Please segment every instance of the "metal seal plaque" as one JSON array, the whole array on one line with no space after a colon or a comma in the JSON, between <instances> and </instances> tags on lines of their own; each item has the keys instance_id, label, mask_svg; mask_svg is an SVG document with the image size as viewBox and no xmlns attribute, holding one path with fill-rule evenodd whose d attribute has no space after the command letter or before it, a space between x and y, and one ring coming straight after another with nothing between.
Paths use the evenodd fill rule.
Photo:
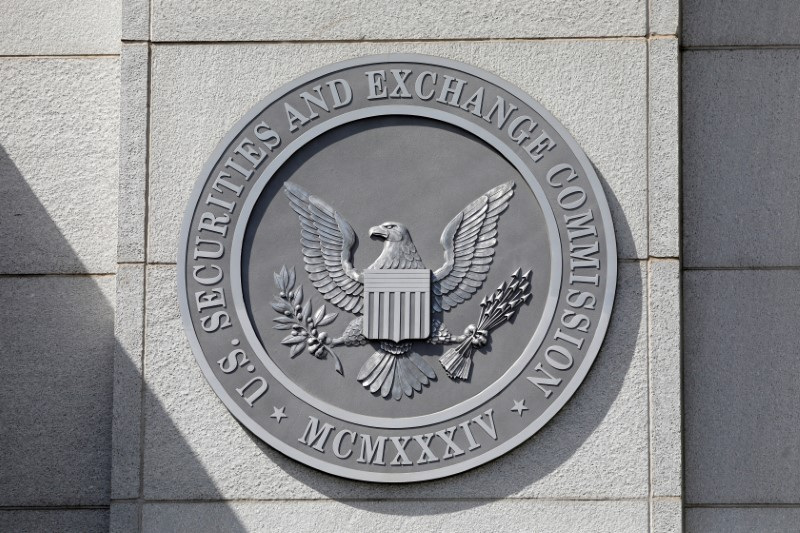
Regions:
<instances>
[{"instance_id":1,"label":"metal seal plaque","mask_svg":"<svg viewBox=\"0 0 800 533\"><path fill-rule=\"evenodd\" d=\"M304 76L269 95L241 119L215 150L197 183L185 215L178 261L180 303L186 331L199 365L215 392L239 422L271 446L306 465L343 477L375 482L413 482L456 474L500 456L536 433L565 404L585 377L598 352L610 318L616 281L616 248L610 213L599 179L584 153L563 127L531 97L496 76L462 63L421 55L391 54L339 62Z\"/></svg>"}]
</instances>

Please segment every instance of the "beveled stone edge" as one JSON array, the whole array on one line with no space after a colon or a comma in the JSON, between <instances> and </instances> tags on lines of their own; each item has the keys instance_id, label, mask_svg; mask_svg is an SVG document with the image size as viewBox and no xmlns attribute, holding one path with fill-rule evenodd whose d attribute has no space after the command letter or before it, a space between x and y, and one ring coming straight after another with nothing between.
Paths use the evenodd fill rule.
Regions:
<instances>
[{"instance_id":1,"label":"beveled stone edge","mask_svg":"<svg viewBox=\"0 0 800 533\"><path fill-rule=\"evenodd\" d=\"M117 289L114 333L116 338L114 360L111 459L111 499L137 498L140 492L141 472L141 451L142 383L144 339L143 321L144 315L145 266L141 264L129 265L121 264L116 277Z\"/></svg>"},{"instance_id":2,"label":"beveled stone edge","mask_svg":"<svg viewBox=\"0 0 800 533\"><path fill-rule=\"evenodd\" d=\"M648 313L650 438L650 471L651 497L682 497L683 490L682 429L682 376L681 353L681 266L677 259L651 259L648 263Z\"/></svg>"},{"instance_id":3,"label":"beveled stone edge","mask_svg":"<svg viewBox=\"0 0 800 533\"><path fill-rule=\"evenodd\" d=\"M150 37L150 0L121 0L121 37L122 41L147 41Z\"/></svg>"},{"instance_id":4,"label":"beveled stone edge","mask_svg":"<svg viewBox=\"0 0 800 533\"><path fill-rule=\"evenodd\" d=\"M648 225L649 256L654 257L678 257L680 253L680 204L679 175L680 169L679 122L679 77L678 38L658 38L649 40L648 51Z\"/></svg>"},{"instance_id":5,"label":"beveled stone edge","mask_svg":"<svg viewBox=\"0 0 800 533\"><path fill-rule=\"evenodd\" d=\"M150 56L148 44L123 44L121 53L120 84L120 113L118 211L118 230L117 261L121 263L130 262L144 262L146 255L145 245L146 233L146 204L149 143L148 139L149 119L149 68Z\"/></svg>"}]
</instances>

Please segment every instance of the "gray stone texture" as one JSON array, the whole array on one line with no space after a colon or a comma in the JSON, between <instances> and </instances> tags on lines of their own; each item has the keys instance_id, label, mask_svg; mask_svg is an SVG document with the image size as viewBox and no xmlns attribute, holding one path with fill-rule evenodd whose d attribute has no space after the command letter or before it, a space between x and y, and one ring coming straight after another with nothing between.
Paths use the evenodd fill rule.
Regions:
<instances>
[{"instance_id":1,"label":"gray stone texture","mask_svg":"<svg viewBox=\"0 0 800 533\"><path fill-rule=\"evenodd\" d=\"M110 523L108 529L108 533L131 533L139 531L139 506L136 502L127 501L123 502L112 502L110 509ZM178 528L173 531L179 531Z\"/></svg>"},{"instance_id":2,"label":"gray stone texture","mask_svg":"<svg viewBox=\"0 0 800 533\"><path fill-rule=\"evenodd\" d=\"M0 273L109 273L116 269L116 253L119 98L119 67L117 58L68 58L64 59L0 58L0 167L4 193L0 195L0 222L4 252L0 257Z\"/></svg>"},{"instance_id":3,"label":"gray stone texture","mask_svg":"<svg viewBox=\"0 0 800 533\"><path fill-rule=\"evenodd\" d=\"M309 0L270 3L268 10L260 1L212 0L153 0L151 9L153 41L274 41L448 39L514 37L584 37L645 35L646 27L646 2L634 0L609 0L602 2L575 0L552 2L545 0L488 0L481 2L466 0L444 0L437 2L366 2L358 0L341 0L337 2L320 2Z\"/></svg>"},{"instance_id":4,"label":"gray stone texture","mask_svg":"<svg viewBox=\"0 0 800 533\"><path fill-rule=\"evenodd\" d=\"M145 374L147 386L144 489L146 499L270 499L373 498L410 499L427 498L434 494L446 494L448 498L624 498L646 498L648 485L647 354L645 267L637 263L622 263L620 269L616 307L604 346L583 385L557 416L524 445L483 467L440 481L407 485L379 485L343 480L311 470L260 443L234 420L203 378L183 334L177 303L175 272L170 266L148 266L145 356Z\"/></svg>"},{"instance_id":5,"label":"gray stone texture","mask_svg":"<svg viewBox=\"0 0 800 533\"><path fill-rule=\"evenodd\" d=\"M52 55L115 54L119 53L120 25L120 0L0 0L0 36L0 55Z\"/></svg>"},{"instance_id":6,"label":"gray stone texture","mask_svg":"<svg viewBox=\"0 0 800 533\"><path fill-rule=\"evenodd\" d=\"M797 533L800 522L800 508L737 508L690 508L686 510L686 533Z\"/></svg>"},{"instance_id":7,"label":"gray stone texture","mask_svg":"<svg viewBox=\"0 0 800 533\"><path fill-rule=\"evenodd\" d=\"M648 192L649 214L649 255L656 257L675 257L679 255L680 218L679 201L679 86L678 43L676 38L658 38L649 40L649 145L648 149L649 169L649 188Z\"/></svg>"},{"instance_id":8,"label":"gray stone texture","mask_svg":"<svg viewBox=\"0 0 800 533\"><path fill-rule=\"evenodd\" d=\"M77 55L69 58L0 57L0 214L6 251L0 261L0 285L12 303L1 312L0 357L0 507L51 506L53 510L0 510L0 531L137 531L139 508L135 501L115 501L109 509L62 509L66 506L108 507L110 499L138 497L140 453L145 453L144 491L147 498L196 501L145 504L144 531L346 531L374 529L465 531L641 532L680 532L680 501L662 498L647 502L649 480L656 495L681 489L674 468L680 468L680 427L675 428L675 330L675 262L622 262L614 317L602 352L579 392L541 432L507 456L455 478L412 486L383 486L339 480L300 465L259 442L232 418L203 378L186 343L176 303L174 267L147 266L147 295L143 265L116 264L144 261L146 231L151 262L174 262L180 218L199 169L222 136L251 106L281 84L326 63L375 52L422 52L460 60L488 69L532 94L573 133L605 180L622 259L677 255L676 48L674 40L652 41L649 51L644 39L516 41L524 39L673 34L677 25L677 0L466 1L370 3L359 0L276 2L249 0L0 0L0 56ZM156 41L263 41L255 44L157 45L154 53L152 154L148 154L148 45L119 42L150 39L150 8ZM790 115L795 101L781 81L779 102ZM792 210L798 202L779 196L763 204ZM15 276L19 274L111 273L115 276ZM152 174L149 213L145 204L148 156ZM145 451L139 448L140 415L145 408ZM767 421L769 437L780 434L777 422ZM733 473L700 471L696 475L733 477ZM702 525L706 509L689 516ZM271 500L222 503L226 498ZM798 485L781 482L784 496ZM427 39L468 39L461 42L431 42ZM316 40L332 43L263 43ZM796 464L796 441L787 456ZM780 528L777 514L764 522ZM647 293L663 298L648 306ZM419 42L380 43L394 38ZM145 390L140 382L145 356Z\"/></svg>"},{"instance_id":9,"label":"gray stone texture","mask_svg":"<svg viewBox=\"0 0 800 533\"><path fill-rule=\"evenodd\" d=\"M650 514L650 533L682 533L683 529L683 503L681 498L656 498L651 501Z\"/></svg>"},{"instance_id":10,"label":"gray stone texture","mask_svg":"<svg viewBox=\"0 0 800 533\"><path fill-rule=\"evenodd\" d=\"M12 533L71 532L92 533L105 533L109 531L109 511L101 509L72 509L34 510L30 509L22 510L0 510L0 531Z\"/></svg>"},{"instance_id":11,"label":"gray stone texture","mask_svg":"<svg viewBox=\"0 0 800 533\"><path fill-rule=\"evenodd\" d=\"M123 44L121 56L120 88L119 186L118 211L117 254L119 262L143 262L145 255L145 226L148 132L148 100L149 52L147 44Z\"/></svg>"},{"instance_id":12,"label":"gray stone texture","mask_svg":"<svg viewBox=\"0 0 800 533\"><path fill-rule=\"evenodd\" d=\"M648 14L649 24L649 33L657 35L677 35L680 15L680 0L649 0L649 10Z\"/></svg>"},{"instance_id":13,"label":"gray stone texture","mask_svg":"<svg viewBox=\"0 0 800 533\"><path fill-rule=\"evenodd\" d=\"M121 38L124 40L136 40L145 41L149 39L150 35L150 0L121 0Z\"/></svg>"},{"instance_id":14,"label":"gray stone texture","mask_svg":"<svg viewBox=\"0 0 800 533\"><path fill-rule=\"evenodd\" d=\"M143 532L188 531L199 533L223 531L232 533L286 531L298 532L411 531L434 531L482 533L516 533L522 531L546 531L554 533L640 533L647 530L647 510L645 501L606 501L466 500L459 501L431 499L427 496L424 500L343 502L333 501L267 502L245 502L194 504L171 503L144 505Z\"/></svg>"},{"instance_id":15,"label":"gray stone texture","mask_svg":"<svg viewBox=\"0 0 800 533\"><path fill-rule=\"evenodd\" d=\"M800 132L796 119L800 111L800 49L756 49L729 51L686 51L683 56L683 237L684 265L694 267L800 266L800 248L797 244L797 226L795 222L800 206Z\"/></svg>"},{"instance_id":16,"label":"gray stone texture","mask_svg":"<svg viewBox=\"0 0 800 533\"><path fill-rule=\"evenodd\" d=\"M651 493L655 496L669 496L680 497L682 493L681 428L681 305L680 266L677 260L656 260L649 260L649 315L648 319L650 352L649 372L650 376L651 476Z\"/></svg>"},{"instance_id":17,"label":"gray stone texture","mask_svg":"<svg viewBox=\"0 0 800 533\"><path fill-rule=\"evenodd\" d=\"M149 261L174 263L183 209L203 164L227 131L252 106L275 89L303 73L326 64L356 56L390 52L418 52L459 60L487 69L528 92L558 118L575 137L604 178L616 230L621 258L643 258L647 256L647 188L646 45L644 40L583 40L579 41L319 44L157 46L153 49L149 224L148 233Z\"/></svg>"},{"instance_id":18,"label":"gray stone texture","mask_svg":"<svg viewBox=\"0 0 800 533\"><path fill-rule=\"evenodd\" d=\"M755 2L744 0L684 0L682 7L682 29L683 45L690 46L748 45L800 45L800 32L798 32L798 20L800 20L800 3L793 0L762 0Z\"/></svg>"},{"instance_id":19,"label":"gray stone texture","mask_svg":"<svg viewBox=\"0 0 800 533\"><path fill-rule=\"evenodd\" d=\"M113 412L112 427L112 466L111 495L112 499L137 497L139 493L141 402L143 342L144 265L120 264L116 279L116 302L115 325L116 344L114 354Z\"/></svg>"},{"instance_id":20,"label":"gray stone texture","mask_svg":"<svg viewBox=\"0 0 800 533\"><path fill-rule=\"evenodd\" d=\"M797 289L800 285L800 270L723 270L719 271L689 271L684 274L684 358L683 362L686 502L694 504L778 503L797 504L800 491L800 359L800 341L797 335Z\"/></svg>"},{"instance_id":21,"label":"gray stone texture","mask_svg":"<svg viewBox=\"0 0 800 533\"><path fill-rule=\"evenodd\" d=\"M108 503L110 471L111 422L114 294L114 277L60 276L0 277L0 289L7 303L0 310L0 321L5 325L0 340L0 374L3 378L0 384L0 455L3 467L0 471L0 506L102 505Z\"/></svg>"}]
</instances>

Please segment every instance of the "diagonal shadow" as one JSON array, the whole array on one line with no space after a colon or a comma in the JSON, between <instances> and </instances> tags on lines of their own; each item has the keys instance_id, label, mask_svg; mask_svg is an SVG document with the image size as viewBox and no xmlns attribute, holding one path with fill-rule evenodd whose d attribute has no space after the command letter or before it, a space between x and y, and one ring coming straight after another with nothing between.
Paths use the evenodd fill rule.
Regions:
<instances>
[{"instance_id":1,"label":"diagonal shadow","mask_svg":"<svg viewBox=\"0 0 800 533\"><path fill-rule=\"evenodd\" d=\"M141 379L141 344L132 351L129 340L115 338L115 275L91 275L68 243L4 148L0 145L0 177L2 184L0 219L3 229L0 243L7 252L0 259L0 283L7 300L0 310L0 376L0 531L119 531L140 531L143 499L138 474L141 460L142 398L146 406L145 416L169 422L169 416ZM211 531L246 531L232 510L220 505L207 527ZM206 472L188 445L183 446L184 465L196 474ZM156 516L146 524L149 530L164 531ZM112 417L118 430L112 450ZM122 328L140 328L141 324L122 324ZM112 455L115 478L112 488ZM207 476L206 484L213 487L213 481ZM130 307L130 303L120 302L120 307Z\"/></svg>"},{"instance_id":2,"label":"diagonal shadow","mask_svg":"<svg viewBox=\"0 0 800 533\"><path fill-rule=\"evenodd\" d=\"M141 329L142 316L118 315L118 338L114 332L115 277L110 275L91 276L5 151L0 146L0 173L3 179L2 212L5 249L25 251L25 259L16 266L7 258L2 272L36 272L43 275L3 275L0 279L11 299L2 310L0 407L0 457L0 531L108 531L166 530L243 531L247 530L216 488L215 483L154 392L141 379L141 342L125 338L124 331ZM622 264L626 283L619 285L616 307L604 347L583 385L560 413L537 434L515 450L483 466L458 476L414 485L376 485L337 478L303 466L268 447L251 434L251 439L268 459L299 482L344 505L388 515L420 515L458 512L510 496L541 498L552 488L537 488L537 483L567 464L607 418L627 378L644 331L644 323L630 318L642 316L641 292L642 278L639 270ZM158 421L157 432L169 433L170 457L180 457L180 471L191 472L191 483L203 487L203 501L215 501L212 514L192 515L191 504L176 513L148 513L141 524L148 484L141 487L138 476L142 456L142 409L146 418ZM632 242L631 230L621 216L616 219L617 240ZM69 272L80 275L49 274L36 268L47 256L57 256L57 266L48 266L50 272ZM605 481L611 492L626 481L623 475ZM616 197L606 188L612 212L622 213ZM379 500L404 500L402 505L374 505ZM131 303L118 302L116 312L128 313ZM439 499L447 504L429 505Z\"/></svg>"}]
</instances>

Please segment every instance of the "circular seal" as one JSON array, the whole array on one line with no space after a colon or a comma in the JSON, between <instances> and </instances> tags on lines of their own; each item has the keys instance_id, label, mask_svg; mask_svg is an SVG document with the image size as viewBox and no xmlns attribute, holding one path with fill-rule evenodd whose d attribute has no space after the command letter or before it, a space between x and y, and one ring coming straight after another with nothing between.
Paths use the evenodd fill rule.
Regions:
<instances>
[{"instance_id":1,"label":"circular seal","mask_svg":"<svg viewBox=\"0 0 800 533\"><path fill-rule=\"evenodd\" d=\"M588 159L562 125L528 95L490 73L456 62L422 55L392 54L343 61L301 77L268 96L243 117L215 150L197 182L184 219L178 263L180 305L187 334L203 374L233 415L258 437L290 457L331 474L364 481L405 482L433 479L461 472L500 456L533 435L563 406L584 379L602 343L612 309L616 279L616 247L609 209L600 183Z\"/></svg>"}]
</instances>

